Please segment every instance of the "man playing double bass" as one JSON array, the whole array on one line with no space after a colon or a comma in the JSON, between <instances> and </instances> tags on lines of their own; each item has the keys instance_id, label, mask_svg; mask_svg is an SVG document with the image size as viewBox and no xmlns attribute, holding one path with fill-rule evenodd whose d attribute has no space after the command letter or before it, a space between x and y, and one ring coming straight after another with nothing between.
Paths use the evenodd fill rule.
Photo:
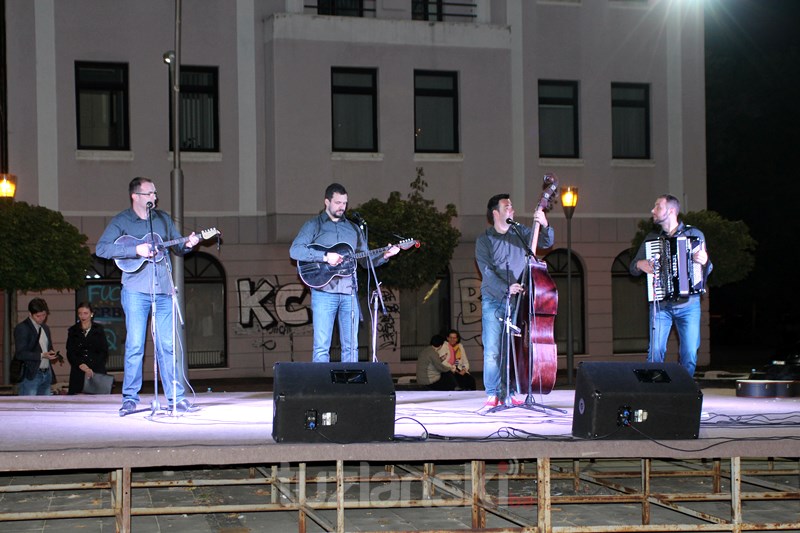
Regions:
<instances>
[{"instance_id":1,"label":"man playing double bass","mask_svg":"<svg viewBox=\"0 0 800 533\"><path fill-rule=\"evenodd\" d=\"M483 380L487 398L484 408L496 407L503 401L498 398L501 373L501 343L506 307L506 298L508 294L513 296L526 290L519 282L527 265L525 241L530 244L532 240L531 229L514 221L515 212L508 194L499 194L490 198L487 205L487 222L492 225L476 239L476 259L482 278L481 288L482 308L482 337L484 352ZM533 217L540 225L537 247L548 248L554 244L554 233L542 209L537 209ZM510 230L512 224L516 226L523 239ZM515 405L523 403L513 399Z\"/></svg>"}]
</instances>

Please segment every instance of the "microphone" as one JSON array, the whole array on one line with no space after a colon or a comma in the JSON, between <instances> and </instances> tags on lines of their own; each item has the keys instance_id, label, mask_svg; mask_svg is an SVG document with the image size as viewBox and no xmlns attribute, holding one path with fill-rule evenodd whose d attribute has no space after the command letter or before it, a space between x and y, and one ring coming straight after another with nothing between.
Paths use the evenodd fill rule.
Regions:
<instances>
[{"instance_id":1,"label":"microphone","mask_svg":"<svg viewBox=\"0 0 800 533\"><path fill-rule=\"evenodd\" d=\"M359 226L365 226L368 224L367 223L363 218L359 212L353 212L351 216L353 221Z\"/></svg>"},{"instance_id":2,"label":"microphone","mask_svg":"<svg viewBox=\"0 0 800 533\"><path fill-rule=\"evenodd\" d=\"M507 218L506 221L507 224L517 226L522 226L522 224L510 218Z\"/></svg>"},{"instance_id":3,"label":"microphone","mask_svg":"<svg viewBox=\"0 0 800 533\"><path fill-rule=\"evenodd\" d=\"M147 202L146 207L149 210L153 208L154 206L153 202Z\"/></svg>"}]
</instances>

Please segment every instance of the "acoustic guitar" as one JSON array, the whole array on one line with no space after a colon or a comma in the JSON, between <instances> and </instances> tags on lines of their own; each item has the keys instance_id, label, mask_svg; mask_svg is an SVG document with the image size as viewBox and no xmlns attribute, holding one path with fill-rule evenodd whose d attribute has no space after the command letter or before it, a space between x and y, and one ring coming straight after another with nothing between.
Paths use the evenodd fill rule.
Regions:
<instances>
[{"instance_id":1,"label":"acoustic guitar","mask_svg":"<svg viewBox=\"0 0 800 533\"><path fill-rule=\"evenodd\" d=\"M310 248L327 253L333 252L342 256L343 260L338 265L332 266L326 262L304 261L298 261L298 273L302 281L311 288L320 288L326 285L336 277L344 277L352 275L355 271L357 264L356 259L381 254L390 249L393 245L364 252L355 253L350 245L346 243L338 243L328 247L316 244L309 244ZM404 250L414 247L420 247L420 242L414 239L406 239L395 244L400 248Z\"/></svg>"},{"instance_id":2,"label":"acoustic guitar","mask_svg":"<svg viewBox=\"0 0 800 533\"><path fill-rule=\"evenodd\" d=\"M183 237L168 241L163 241L162 237L156 233L148 233L142 238L137 238L130 235L124 235L115 240L115 244L121 244L127 246L137 246L145 243L153 246L156 253L153 258L147 258L139 256L132 258L122 258L114 260L119 269L126 273L134 272L140 268L144 262L153 260L158 263L167 255L167 249L171 246L187 242L190 237ZM221 233L215 228L211 228L202 231L196 234L201 241L209 239Z\"/></svg>"}]
</instances>

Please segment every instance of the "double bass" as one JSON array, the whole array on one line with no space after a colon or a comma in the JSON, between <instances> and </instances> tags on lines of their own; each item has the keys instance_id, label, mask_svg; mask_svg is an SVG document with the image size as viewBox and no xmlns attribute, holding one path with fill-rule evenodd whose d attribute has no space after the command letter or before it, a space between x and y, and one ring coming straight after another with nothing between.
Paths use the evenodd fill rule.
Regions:
<instances>
[{"instance_id":1,"label":"double bass","mask_svg":"<svg viewBox=\"0 0 800 533\"><path fill-rule=\"evenodd\" d=\"M517 316L516 323L521 330L514 343L514 366L518 392L525 394L549 394L554 387L557 371L557 347L554 335L555 318L558 310L558 293L556 285L547 270L547 263L534 256L529 257L523 283L528 288L518 295L516 306ZM545 174L544 179L544 189L536 208L545 211L551 209L552 200L558 188L558 180L554 174ZM530 250L535 252L541 225L534 219Z\"/></svg>"}]
</instances>

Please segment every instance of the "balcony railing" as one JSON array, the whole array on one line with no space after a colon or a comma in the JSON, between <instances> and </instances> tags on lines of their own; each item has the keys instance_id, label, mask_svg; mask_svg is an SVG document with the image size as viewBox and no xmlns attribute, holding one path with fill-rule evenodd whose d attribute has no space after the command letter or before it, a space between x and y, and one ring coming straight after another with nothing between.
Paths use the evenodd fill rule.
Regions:
<instances>
[{"instance_id":1,"label":"balcony railing","mask_svg":"<svg viewBox=\"0 0 800 533\"><path fill-rule=\"evenodd\" d=\"M310 2L303 4L307 14L312 14L342 16L357 17L363 18L366 17L375 18L376 12L376 0L319 0Z\"/></svg>"},{"instance_id":2,"label":"balcony railing","mask_svg":"<svg viewBox=\"0 0 800 533\"><path fill-rule=\"evenodd\" d=\"M477 2L456 2L440 0L412 0L412 20L439 21L468 22L476 18L476 14Z\"/></svg>"},{"instance_id":3,"label":"balcony railing","mask_svg":"<svg viewBox=\"0 0 800 533\"><path fill-rule=\"evenodd\" d=\"M434 0L409 0L411 12L409 17L413 20L430 21L468 22L476 19L477 2ZM304 6L306 14L312 14L357 17L364 18L375 18L377 13L376 0L309 0Z\"/></svg>"}]
</instances>

